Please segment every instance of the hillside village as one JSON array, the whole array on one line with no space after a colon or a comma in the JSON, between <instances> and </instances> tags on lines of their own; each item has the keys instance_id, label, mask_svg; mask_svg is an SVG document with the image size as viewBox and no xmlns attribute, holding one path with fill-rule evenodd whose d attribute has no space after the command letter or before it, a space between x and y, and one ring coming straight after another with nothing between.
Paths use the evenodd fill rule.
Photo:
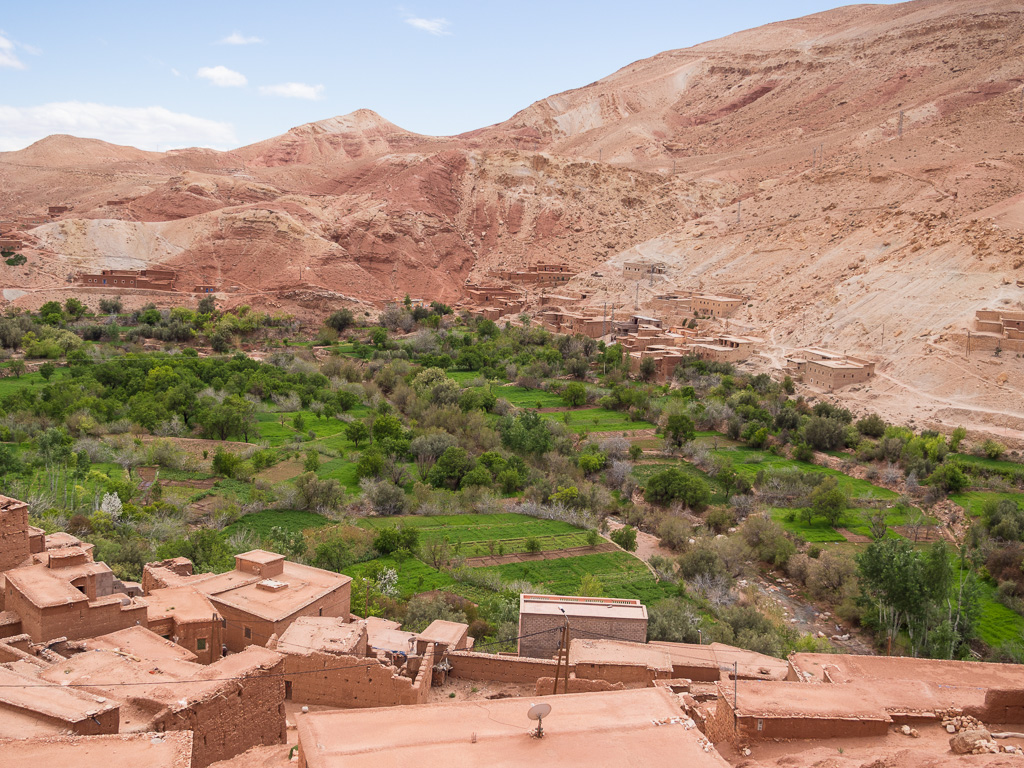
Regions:
<instances>
[{"instance_id":1,"label":"hillside village","mask_svg":"<svg viewBox=\"0 0 1024 768\"><path fill-rule=\"evenodd\" d=\"M1021 7L1011 0L920 0L831 10L643 59L593 83L534 103L501 123L451 137L413 134L366 110L318 121L242 148L153 151L57 135L0 156L0 766L77 765L86 768L338 768L350 766L706 766L710 768L1004 768L1024 762L1024 179Z\"/></svg>"}]
</instances>

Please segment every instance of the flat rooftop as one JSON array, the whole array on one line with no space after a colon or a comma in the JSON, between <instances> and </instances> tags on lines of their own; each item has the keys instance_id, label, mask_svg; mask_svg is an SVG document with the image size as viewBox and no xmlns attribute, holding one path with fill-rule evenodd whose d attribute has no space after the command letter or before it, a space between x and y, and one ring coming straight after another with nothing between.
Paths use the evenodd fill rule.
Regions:
<instances>
[{"instance_id":1,"label":"flat rooftop","mask_svg":"<svg viewBox=\"0 0 1024 768\"><path fill-rule=\"evenodd\" d=\"M47 720L56 720L70 725L119 707L118 705L82 690L44 684L37 678L0 666L0 736L19 736L25 734L21 727L10 717L12 709L19 710L20 719L27 724L38 716ZM41 732L60 732L68 729L49 723L44 723ZM41 733L30 726L27 733Z\"/></svg>"},{"instance_id":2,"label":"flat rooftop","mask_svg":"<svg viewBox=\"0 0 1024 768\"><path fill-rule=\"evenodd\" d=\"M297 720L300 746L309 768L325 768L341 765L351 768L383 768L414 765L418 768L480 768L536 766L606 766L724 768L728 765L713 748L705 751L705 742L697 729L683 726L685 718L672 694L661 687L636 690L541 697L409 706L403 708L326 711L298 715ZM533 738L529 733L537 724L526 716L531 705L548 702L552 711L543 721L544 739Z\"/></svg>"},{"instance_id":3,"label":"flat rooftop","mask_svg":"<svg viewBox=\"0 0 1024 768\"><path fill-rule=\"evenodd\" d=\"M161 663L169 661L186 662L198 662L198 657L190 651L140 626L135 626L82 641L83 647L89 651L105 651L121 654L126 654L140 661L157 662Z\"/></svg>"},{"instance_id":4,"label":"flat rooftop","mask_svg":"<svg viewBox=\"0 0 1024 768\"><path fill-rule=\"evenodd\" d=\"M189 586L179 586L154 589L145 598L148 605L147 617L151 621L172 618L177 622L211 622L217 611L212 603L204 594Z\"/></svg>"},{"instance_id":5,"label":"flat rooftop","mask_svg":"<svg viewBox=\"0 0 1024 768\"><path fill-rule=\"evenodd\" d=\"M174 731L161 733L118 734L80 737L70 736L52 736L44 738L12 739L0 738L0 754L4 755L5 764L13 766L73 766L83 768L190 768L192 760L192 731Z\"/></svg>"},{"instance_id":6,"label":"flat rooftop","mask_svg":"<svg viewBox=\"0 0 1024 768\"><path fill-rule=\"evenodd\" d=\"M282 573L273 576L273 580L287 585L285 589L269 590L257 586L265 577L237 570L231 571L205 579L193 581L197 589L210 597L213 602L223 604L270 621L280 621L290 616L300 609L351 582L350 577L313 567L285 561Z\"/></svg>"},{"instance_id":7,"label":"flat rooftop","mask_svg":"<svg viewBox=\"0 0 1024 768\"><path fill-rule=\"evenodd\" d=\"M794 666L818 681L825 680L825 671L832 681L837 683L867 680L883 680L887 681L910 680L952 687L991 688L1024 688L1024 665L893 657L800 653L791 656Z\"/></svg>"},{"instance_id":8,"label":"flat rooftop","mask_svg":"<svg viewBox=\"0 0 1024 768\"><path fill-rule=\"evenodd\" d=\"M673 667L671 656L664 650L647 644L611 640L571 638L569 664L589 663L602 664L635 664L658 670L671 675Z\"/></svg>"},{"instance_id":9,"label":"flat rooftop","mask_svg":"<svg viewBox=\"0 0 1024 768\"><path fill-rule=\"evenodd\" d=\"M455 650L460 641L465 637L468 631L468 625L463 623L441 620L435 620L418 635L419 639L429 642L438 642L448 645L450 649Z\"/></svg>"},{"instance_id":10,"label":"flat rooftop","mask_svg":"<svg viewBox=\"0 0 1024 768\"><path fill-rule=\"evenodd\" d=\"M589 597L520 594L520 613L541 615L618 618L625 619L647 619L647 609L639 600Z\"/></svg>"},{"instance_id":11,"label":"flat rooftop","mask_svg":"<svg viewBox=\"0 0 1024 768\"><path fill-rule=\"evenodd\" d=\"M367 626L362 622L353 622L345 623L342 617L298 617L282 634L278 641L277 650L284 653L300 655L318 652L350 655L360 653L366 646Z\"/></svg>"},{"instance_id":12,"label":"flat rooftop","mask_svg":"<svg viewBox=\"0 0 1024 768\"><path fill-rule=\"evenodd\" d=\"M87 596L69 583L71 579L107 568L95 563L88 563L92 568L81 571L81 567L74 567L58 569L52 569L45 565L39 564L7 571L5 575L7 581L11 584L34 605L41 608L77 603L88 602Z\"/></svg>"}]
</instances>

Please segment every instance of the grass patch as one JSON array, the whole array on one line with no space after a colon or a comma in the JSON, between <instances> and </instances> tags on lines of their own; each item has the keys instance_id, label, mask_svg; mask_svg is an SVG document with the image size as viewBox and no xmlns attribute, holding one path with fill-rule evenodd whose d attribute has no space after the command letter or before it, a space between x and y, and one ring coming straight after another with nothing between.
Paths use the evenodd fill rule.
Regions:
<instances>
[{"instance_id":1,"label":"grass patch","mask_svg":"<svg viewBox=\"0 0 1024 768\"><path fill-rule=\"evenodd\" d=\"M497 386L490 388L493 394L508 401L519 408L534 408L562 407L566 405L560 395L543 390L528 389L517 386ZM478 372L473 377L479 377ZM482 392L481 388L475 389ZM454 378L451 372L450 377Z\"/></svg>"},{"instance_id":2,"label":"grass patch","mask_svg":"<svg viewBox=\"0 0 1024 768\"><path fill-rule=\"evenodd\" d=\"M16 392L23 388L28 387L41 386L47 383L43 376L37 372L23 374L19 377L7 376L0 379L0 399ZM69 370L65 367L58 367L51 378L51 384L69 376Z\"/></svg>"},{"instance_id":3,"label":"grass patch","mask_svg":"<svg viewBox=\"0 0 1024 768\"><path fill-rule=\"evenodd\" d=\"M670 584L658 582L641 561L625 552L608 552L554 560L538 561L492 566L477 570L497 572L506 581L525 579L541 590L555 594L572 595L578 591L584 575L589 574L599 578L604 588L604 596L639 599L647 605L665 597L676 594L676 587Z\"/></svg>"},{"instance_id":4,"label":"grass patch","mask_svg":"<svg viewBox=\"0 0 1024 768\"><path fill-rule=\"evenodd\" d=\"M360 493L359 479L357 475L357 464L345 458L336 458L322 463L317 474L321 479L336 479L346 488L349 493L356 494Z\"/></svg>"},{"instance_id":5,"label":"grass patch","mask_svg":"<svg viewBox=\"0 0 1024 768\"><path fill-rule=\"evenodd\" d=\"M794 467L806 472L835 477L841 490L851 498L866 499L898 499L898 493L875 485L866 480L851 477L837 470L795 460L745 447L713 451L714 455L730 460L738 474L753 482L758 472L772 468Z\"/></svg>"},{"instance_id":6,"label":"grass patch","mask_svg":"<svg viewBox=\"0 0 1024 768\"><path fill-rule=\"evenodd\" d=\"M646 488L646 484L652 475L671 467L678 468L688 475L699 478L707 483L711 491L711 504L724 504L728 501L725 489L715 480L692 464L682 460L674 461L659 461L634 465L632 474L642 488Z\"/></svg>"},{"instance_id":7,"label":"grass patch","mask_svg":"<svg viewBox=\"0 0 1024 768\"><path fill-rule=\"evenodd\" d=\"M997 647L1006 642L1019 642L1024 633L1024 618L996 600L996 587L990 583L979 581L979 614L977 622L977 633L981 640L991 647Z\"/></svg>"},{"instance_id":8,"label":"grass patch","mask_svg":"<svg viewBox=\"0 0 1024 768\"><path fill-rule=\"evenodd\" d=\"M841 542L846 541L845 537L832 528L824 519L819 518L815 519L809 524L799 518L799 510L782 508L775 508L770 511L770 516L790 533L803 539L808 542L820 543L829 542ZM793 520L788 519L793 514Z\"/></svg>"},{"instance_id":9,"label":"grass patch","mask_svg":"<svg viewBox=\"0 0 1024 768\"><path fill-rule=\"evenodd\" d=\"M578 432L583 431L587 433L596 432L621 431L629 431L651 429L655 426L647 421L632 421L628 413L600 408L555 412L541 413L542 417L563 423L569 431Z\"/></svg>"},{"instance_id":10,"label":"grass patch","mask_svg":"<svg viewBox=\"0 0 1024 768\"><path fill-rule=\"evenodd\" d=\"M251 531L262 539L269 537L271 529L278 526L292 533L298 533L310 528L320 527L331 524L330 520L314 512L293 510L265 510L245 515L224 529L225 534L229 536L236 531L243 529Z\"/></svg>"},{"instance_id":11,"label":"grass patch","mask_svg":"<svg viewBox=\"0 0 1024 768\"><path fill-rule=\"evenodd\" d=\"M1024 463L1015 462L1003 459L991 459L987 457L976 456L968 454L951 454L952 458L965 465L979 467L990 470L995 470L1001 472L1024 472Z\"/></svg>"},{"instance_id":12,"label":"grass patch","mask_svg":"<svg viewBox=\"0 0 1024 768\"><path fill-rule=\"evenodd\" d=\"M993 500L997 502L1003 499L1010 499L1020 506L1024 506L1024 493L1011 493L971 491L952 495L948 498L963 508L971 517L977 517L981 515L984 504L988 501Z\"/></svg>"}]
</instances>

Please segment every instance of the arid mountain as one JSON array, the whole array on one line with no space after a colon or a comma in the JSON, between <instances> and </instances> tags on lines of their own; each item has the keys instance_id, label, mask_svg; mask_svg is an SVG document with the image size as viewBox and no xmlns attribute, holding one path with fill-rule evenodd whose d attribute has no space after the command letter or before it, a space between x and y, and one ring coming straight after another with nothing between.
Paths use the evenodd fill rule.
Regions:
<instances>
[{"instance_id":1,"label":"arid mountain","mask_svg":"<svg viewBox=\"0 0 1024 768\"><path fill-rule=\"evenodd\" d=\"M254 301L295 311L325 309L347 298L381 302L406 294L457 300L467 278L482 278L490 268L544 261L565 261L582 273L570 284L624 310L635 306L635 286L618 278L621 261L640 255L665 261L671 268L661 283L641 286L640 297L687 287L743 291L751 302L730 324L766 339L763 363L778 362L788 349L811 344L872 356L881 362L875 384L843 396L867 408L938 424L964 424L1024 438L1024 363L1014 356L966 355L963 339L977 308L1024 306L1024 70L1024 8L1014 0L921 0L892 6L853 6L751 30L635 63L597 82L535 103L501 124L453 137L425 137L403 130L368 110L301 126L278 137L227 153L190 149L159 154L68 137L51 137L19 152L0 153L0 219L44 219L48 205L71 206L58 220L27 228L29 264L3 271L4 297L29 306L68 291L68 273L104 267L168 263L192 281L217 284L228 301Z\"/></svg>"}]
</instances>

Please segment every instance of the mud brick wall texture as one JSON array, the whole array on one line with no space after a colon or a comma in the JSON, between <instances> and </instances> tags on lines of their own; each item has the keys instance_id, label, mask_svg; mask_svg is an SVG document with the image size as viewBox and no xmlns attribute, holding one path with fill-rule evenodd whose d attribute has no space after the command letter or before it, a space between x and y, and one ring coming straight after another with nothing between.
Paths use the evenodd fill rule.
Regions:
<instances>
[{"instance_id":1,"label":"mud brick wall texture","mask_svg":"<svg viewBox=\"0 0 1024 768\"><path fill-rule=\"evenodd\" d=\"M28 505L5 496L0 496L0 573L24 564L30 554L28 531Z\"/></svg>"}]
</instances>

